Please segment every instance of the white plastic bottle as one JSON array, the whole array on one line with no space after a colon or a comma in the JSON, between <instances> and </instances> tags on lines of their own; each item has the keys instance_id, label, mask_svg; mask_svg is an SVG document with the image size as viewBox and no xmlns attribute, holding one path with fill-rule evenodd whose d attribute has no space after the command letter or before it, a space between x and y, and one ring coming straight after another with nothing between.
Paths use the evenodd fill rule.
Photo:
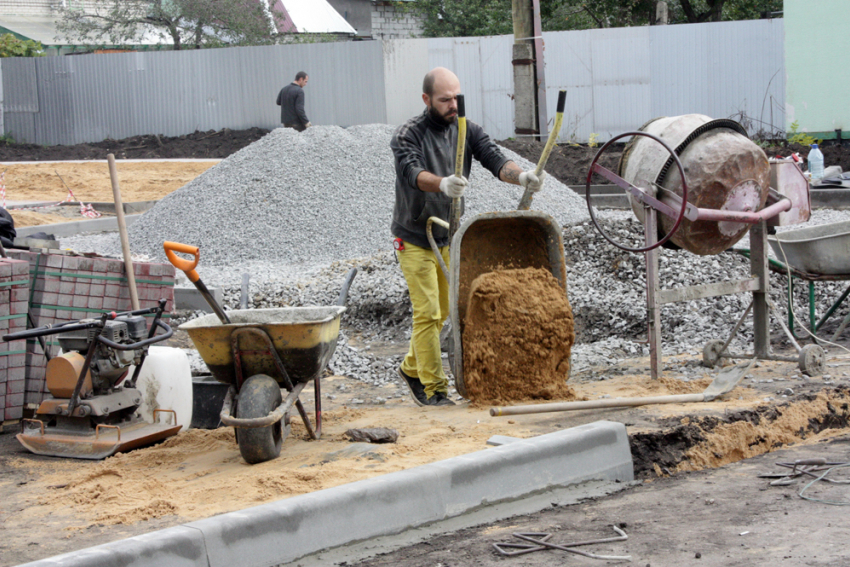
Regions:
<instances>
[{"instance_id":1,"label":"white plastic bottle","mask_svg":"<svg viewBox=\"0 0 850 567\"><path fill-rule=\"evenodd\" d=\"M807 157L808 165L808 169L811 174L811 180L816 181L822 178L824 173L824 157L817 144L812 144L811 147L812 148Z\"/></svg>"}]
</instances>

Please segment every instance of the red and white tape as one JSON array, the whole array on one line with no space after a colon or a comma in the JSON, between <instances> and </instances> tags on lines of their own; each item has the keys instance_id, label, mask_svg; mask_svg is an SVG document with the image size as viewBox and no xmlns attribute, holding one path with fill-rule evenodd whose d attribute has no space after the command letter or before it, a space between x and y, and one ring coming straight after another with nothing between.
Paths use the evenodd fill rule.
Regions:
<instances>
[{"instance_id":1,"label":"red and white tape","mask_svg":"<svg viewBox=\"0 0 850 567\"><path fill-rule=\"evenodd\" d=\"M14 209L16 210L37 210L55 207L67 202L79 202L80 206L80 214L85 217L93 219L101 217L101 213L95 210L91 204L87 205L78 200L69 187L68 194L66 198L58 203L54 204L35 207L22 207ZM0 172L0 196L2 196L2 207L6 208L5 172Z\"/></svg>"}]
</instances>

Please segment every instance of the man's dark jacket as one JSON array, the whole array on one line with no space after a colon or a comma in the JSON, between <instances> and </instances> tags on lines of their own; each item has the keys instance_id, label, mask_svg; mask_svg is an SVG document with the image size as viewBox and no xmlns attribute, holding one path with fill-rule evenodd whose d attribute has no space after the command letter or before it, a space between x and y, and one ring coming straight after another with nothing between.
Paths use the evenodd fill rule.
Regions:
<instances>
[{"instance_id":1,"label":"man's dark jacket","mask_svg":"<svg viewBox=\"0 0 850 567\"><path fill-rule=\"evenodd\" d=\"M409 120L395 131L390 145L395 157L396 175L396 195L391 230L393 235L420 247L430 248L426 234L426 224L429 217L436 216L448 222L452 199L441 192L426 192L418 189L416 178L424 170L442 178L454 174L458 130L456 121L447 126L434 120L426 109L422 114ZM497 178L502 167L509 161L479 125L467 120L466 148L464 154L463 176L468 178L473 156ZM436 243L440 246L448 245L448 231L434 223L432 227Z\"/></svg>"},{"instance_id":2,"label":"man's dark jacket","mask_svg":"<svg viewBox=\"0 0 850 567\"><path fill-rule=\"evenodd\" d=\"M281 106L281 123L287 125L298 125L305 126L309 121L305 113L304 100L305 100L303 88L294 83L290 83L279 92L277 99L277 105Z\"/></svg>"}]
</instances>

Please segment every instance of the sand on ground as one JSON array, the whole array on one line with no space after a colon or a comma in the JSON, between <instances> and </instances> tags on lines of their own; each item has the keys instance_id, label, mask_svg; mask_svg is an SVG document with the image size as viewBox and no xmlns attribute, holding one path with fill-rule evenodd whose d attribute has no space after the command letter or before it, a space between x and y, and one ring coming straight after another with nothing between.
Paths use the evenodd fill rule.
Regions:
<instances>
[{"instance_id":1,"label":"sand on ground","mask_svg":"<svg viewBox=\"0 0 850 567\"><path fill-rule=\"evenodd\" d=\"M70 199L70 193L82 203L113 202L114 199L108 165L105 161L79 163L73 162L43 163L8 163L0 165L0 172L4 172L6 202L45 202L57 203ZM116 167L123 203L159 200L183 186L217 163L213 161L147 162L116 160ZM17 227L49 224L73 220L74 215L83 219L77 207L69 207L64 215L34 211L10 210Z\"/></svg>"}]
</instances>

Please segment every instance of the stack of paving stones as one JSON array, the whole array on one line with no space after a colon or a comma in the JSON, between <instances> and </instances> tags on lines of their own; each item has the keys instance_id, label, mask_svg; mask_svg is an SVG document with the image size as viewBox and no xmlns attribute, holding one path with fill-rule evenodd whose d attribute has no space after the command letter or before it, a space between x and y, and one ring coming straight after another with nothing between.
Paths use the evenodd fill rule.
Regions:
<instances>
[{"instance_id":1,"label":"stack of paving stones","mask_svg":"<svg viewBox=\"0 0 850 567\"><path fill-rule=\"evenodd\" d=\"M0 258L0 336L26 329L26 321L30 278L28 262L7 258ZM4 422L19 420L22 416L24 404L26 381L25 340L6 342L0 340L0 431Z\"/></svg>"},{"instance_id":2,"label":"stack of paving stones","mask_svg":"<svg viewBox=\"0 0 850 567\"><path fill-rule=\"evenodd\" d=\"M27 263L31 280L27 299L32 328L89 318L97 318L106 313L132 310L124 261L108 258L96 258L18 250L8 250L9 255ZM157 306L160 299L167 299L165 319L173 308L175 275L175 268L170 264L135 263L134 267L135 281L141 309ZM39 404L48 394L45 382L46 358L38 339L27 339L25 350L25 384L24 407ZM59 353L58 335L43 337L51 357Z\"/></svg>"}]
</instances>

